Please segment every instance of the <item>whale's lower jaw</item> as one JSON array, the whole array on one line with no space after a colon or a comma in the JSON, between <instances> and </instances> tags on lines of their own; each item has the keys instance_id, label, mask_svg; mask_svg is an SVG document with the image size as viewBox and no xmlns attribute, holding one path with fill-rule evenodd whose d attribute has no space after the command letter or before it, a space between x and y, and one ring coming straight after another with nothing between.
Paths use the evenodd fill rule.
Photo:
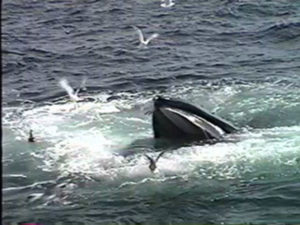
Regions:
<instances>
[{"instance_id":1,"label":"whale's lower jaw","mask_svg":"<svg viewBox=\"0 0 300 225\"><path fill-rule=\"evenodd\" d=\"M203 140L214 139L220 139L225 132L204 119L197 116L192 115L188 113L181 112L180 110L176 110L168 108L161 108L155 111L153 116L153 120L154 136L157 138L176 138L180 139L184 138L197 139Z\"/></svg>"},{"instance_id":2,"label":"whale's lower jaw","mask_svg":"<svg viewBox=\"0 0 300 225\"><path fill-rule=\"evenodd\" d=\"M152 118L154 135L155 138L161 138L179 140L185 139L202 140L204 141L213 139L220 140L225 133L230 133L236 130L233 126L226 122L212 115L201 109L181 101L169 100L160 97L155 100L154 105L154 110Z\"/></svg>"}]
</instances>

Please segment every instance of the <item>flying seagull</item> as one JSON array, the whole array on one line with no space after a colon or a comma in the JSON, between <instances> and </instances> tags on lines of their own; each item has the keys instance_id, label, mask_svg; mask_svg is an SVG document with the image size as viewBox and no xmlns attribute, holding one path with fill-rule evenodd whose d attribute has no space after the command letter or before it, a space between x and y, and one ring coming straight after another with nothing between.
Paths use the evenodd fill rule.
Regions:
<instances>
[{"instance_id":1,"label":"flying seagull","mask_svg":"<svg viewBox=\"0 0 300 225\"><path fill-rule=\"evenodd\" d=\"M155 160L149 156L145 154L145 155L150 162L149 169L152 171L150 172L154 172L157 167L156 164L158 160L165 152L166 151L162 151L157 157Z\"/></svg>"},{"instance_id":2,"label":"flying seagull","mask_svg":"<svg viewBox=\"0 0 300 225\"><path fill-rule=\"evenodd\" d=\"M172 6L176 4L172 1L174 0L162 0L161 7L168 8L172 7Z\"/></svg>"},{"instance_id":3,"label":"flying seagull","mask_svg":"<svg viewBox=\"0 0 300 225\"><path fill-rule=\"evenodd\" d=\"M80 90L81 89L85 88L81 86L85 85L86 79L83 80L80 87L75 91L74 90L69 84L67 79L64 78L59 81L60 86L67 92L69 96L72 101L79 101L83 99L78 97L78 94Z\"/></svg>"},{"instance_id":4,"label":"flying seagull","mask_svg":"<svg viewBox=\"0 0 300 225\"><path fill-rule=\"evenodd\" d=\"M144 37L143 33L142 32L138 27L134 26L132 26L136 31L137 32L139 36L140 44L145 45L145 46L148 45L149 42L153 39L158 37L160 35L157 33L152 34L149 38L145 40Z\"/></svg>"}]
</instances>

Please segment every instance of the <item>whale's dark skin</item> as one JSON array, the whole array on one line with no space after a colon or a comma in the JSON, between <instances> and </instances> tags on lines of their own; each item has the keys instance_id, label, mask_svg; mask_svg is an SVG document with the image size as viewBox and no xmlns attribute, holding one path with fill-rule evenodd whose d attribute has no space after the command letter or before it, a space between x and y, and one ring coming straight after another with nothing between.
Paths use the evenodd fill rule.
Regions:
<instances>
[{"instance_id":1,"label":"whale's dark skin","mask_svg":"<svg viewBox=\"0 0 300 225\"><path fill-rule=\"evenodd\" d=\"M152 115L152 122L154 138L150 138L136 140L125 148L117 151L117 154L120 154L126 157L140 152L167 151L171 151L183 146L189 146L195 144L213 144L221 141L224 142L233 142L236 140L228 140L224 138L224 135L236 132L238 129L224 120L215 116L200 108L184 102L180 100L169 99L158 96L154 98L154 109Z\"/></svg>"},{"instance_id":2,"label":"whale's dark skin","mask_svg":"<svg viewBox=\"0 0 300 225\"><path fill-rule=\"evenodd\" d=\"M214 140L221 140L224 134L234 133L239 129L236 128L228 122L216 116L209 113L200 107L196 107L192 105L179 100L167 99L159 96L154 99L154 109L152 117L152 122L154 137L158 139L181 140L197 140L201 141Z\"/></svg>"}]
</instances>

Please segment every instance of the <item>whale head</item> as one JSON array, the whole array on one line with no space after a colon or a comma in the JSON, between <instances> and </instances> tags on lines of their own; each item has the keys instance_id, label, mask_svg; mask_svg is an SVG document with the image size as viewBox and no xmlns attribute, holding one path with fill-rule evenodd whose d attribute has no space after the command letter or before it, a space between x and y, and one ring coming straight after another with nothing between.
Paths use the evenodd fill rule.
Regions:
<instances>
[{"instance_id":1,"label":"whale head","mask_svg":"<svg viewBox=\"0 0 300 225\"><path fill-rule=\"evenodd\" d=\"M204 141L213 139L220 140L224 134L233 132L237 130L235 127L221 119L205 111L205 110L179 100L164 98L160 96L154 97L154 109L152 117L152 123L154 135L155 138L160 138L178 140L191 139Z\"/></svg>"}]
</instances>

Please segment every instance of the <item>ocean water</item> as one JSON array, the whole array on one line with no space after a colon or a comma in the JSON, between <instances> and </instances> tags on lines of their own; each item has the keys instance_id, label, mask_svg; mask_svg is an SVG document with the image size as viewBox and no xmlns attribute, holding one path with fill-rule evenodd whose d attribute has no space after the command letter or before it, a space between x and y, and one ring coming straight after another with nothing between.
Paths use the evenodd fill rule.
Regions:
<instances>
[{"instance_id":1,"label":"ocean water","mask_svg":"<svg viewBox=\"0 0 300 225\"><path fill-rule=\"evenodd\" d=\"M174 7L162 8L160 0L96 1L92 0L72 1L4 0L2 4L2 177L2 224L34 223L47 224L273 224L300 224L300 1L286 0L271 1L265 0L210 0L175 0ZM151 122L152 98L158 95L179 98L196 106L200 106L232 123L240 129L237 133L224 137L227 141L209 145L194 143L183 146L155 147ZM66 78L74 89L86 78L85 90L78 94L89 101L72 102L65 91L58 85L61 78ZM141 48L133 25L142 29L146 37L158 32L159 36L146 47ZM155 157L163 150L169 150L158 160L156 173L150 172L145 154ZM31 128L37 142L29 143L27 139Z\"/></svg>"}]
</instances>

